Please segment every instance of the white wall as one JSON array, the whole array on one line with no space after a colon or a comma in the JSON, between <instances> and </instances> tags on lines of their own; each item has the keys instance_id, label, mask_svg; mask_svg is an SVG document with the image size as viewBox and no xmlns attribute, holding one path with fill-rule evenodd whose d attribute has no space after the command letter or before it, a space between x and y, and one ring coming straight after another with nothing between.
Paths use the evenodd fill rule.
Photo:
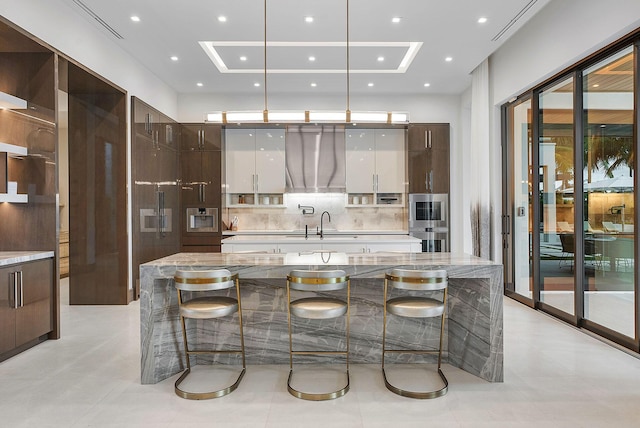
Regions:
<instances>
[{"instance_id":1,"label":"white wall","mask_svg":"<svg viewBox=\"0 0 640 428\"><path fill-rule=\"evenodd\" d=\"M611 43L640 26L640 0L631 0L554 0L548 4L490 57L491 102L493 106L492 131L492 167L500 171L501 159L501 127L500 106L510 99L522 93L605 46ZM495 173L492 178L493 204L496 209L494 220L494 250L495 260L502 260L501 248L500 223L502 188L502 174Z\"/></svg>"}]
</instances>

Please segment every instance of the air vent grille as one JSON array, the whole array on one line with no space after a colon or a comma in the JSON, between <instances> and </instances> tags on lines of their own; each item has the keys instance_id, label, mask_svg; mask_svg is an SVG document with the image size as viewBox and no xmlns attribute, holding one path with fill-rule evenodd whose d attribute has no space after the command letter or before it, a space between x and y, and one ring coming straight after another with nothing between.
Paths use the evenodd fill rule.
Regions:
<instances>
[{"instance_id":1,"label":"air vent grille","mask_svg":"<svg viewBox=\"0 0 640 428\"><path fill-rule=\"evenodd\" d=\"M75 4L79 6L83 11L89 15L94 19L108 31L114 36L119 39L124 39L124 37L120 34L112 27L91 9L85 4L80 0L73 0Z\"/></svg>"},{"instance_id":2,"label":"air vent grille","mask_svg":"<svg viewBox=\"0 0 640 428\"><path fill-rule=\"evenodd\" d=\"M527 4L511 19L507 25L496 34L490 41L497 41L523 16L523 15L539 0L532 0Z\"/></svg>"}]
</instances>

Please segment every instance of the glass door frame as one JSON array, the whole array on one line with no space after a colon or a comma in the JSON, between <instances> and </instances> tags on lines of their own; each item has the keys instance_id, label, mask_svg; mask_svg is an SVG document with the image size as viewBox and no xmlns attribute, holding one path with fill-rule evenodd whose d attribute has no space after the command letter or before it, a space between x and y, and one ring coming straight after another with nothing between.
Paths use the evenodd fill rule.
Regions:
<instances>
[{"instance_id":1,"label":"glass door frame","mask_svg":"<svg viewBox=\"0 0 640 428\"><path fill-rule=\"evenodd\" d=\"M502 234L503 244L504 292L506 296L533 308L539 309L570 324L590 331L604 338L639 353L640 351L640 240L637 234L634 244L634 283L635 335L632 339L602 325L584 318L584 282L586 278L584 266L584 239L579 237L584 237L583 175L584 159L584 124L586 119L583 104L583 82L582 73L585 68L607 57L632 43L634 47L634 111L633 137L636 156L640 156L640 136L638 132L640 121L640 29L626 37L577 63L567 71L556 75L523 94L516 99L504 104L501 109L502 123L503 198ZM506 288L509 282L514 283L514 237L512 233L514 229L514 185L511 181L514 175L512 133L510 117L510 108L527 100L531 101L532 115L531 119L532 133L532 171L539 171L540 162L538 146L540 139L539 108L539 97L542 90L572 74L574 85L574 173L575 205L574 216L575 250L574 271L575 303L574 316L540 301L540 236L536 219L540 218L541 203L538 197L531 198L532 219L531 280L533 284L532 298L528 298ZM634 205L639 208L640 196L640 180L637 179L634 191ZM636 177L640 177L640 162L636 161L633 170ZM635 209L634 223L640 226L640 209ZM535 193L539 193L538 176L533 174Z\"/></svg>"}]
</instances>

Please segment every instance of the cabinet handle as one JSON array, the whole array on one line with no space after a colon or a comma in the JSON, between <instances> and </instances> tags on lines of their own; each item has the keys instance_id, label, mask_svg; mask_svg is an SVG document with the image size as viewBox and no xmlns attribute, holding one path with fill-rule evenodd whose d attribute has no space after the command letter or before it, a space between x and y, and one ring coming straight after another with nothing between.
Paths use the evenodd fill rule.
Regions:
<instances>
[{"instance_id":1,"label":"cabinet handle","mask_svg":"<svg viewBox=\"0 0 640 428\"><path fill-rule=\"evenodd\" d=\"M430 130L428 130L427 133L428 148L431 149L432 147L432 131Z\"/></svg>"},{"instance_id":2,"label":"cabinet handle","mask_svg":"<svg viewBox=\"0 0 640 428\"><path fill-rule=\"evenodd\" d=\"M24 297L23 282L23 278L22 271L18 271L16 274L19 279L18 282L20 293L20 307L24 307Z\"/></svg>"},{"instance_id":3,"label":"cabinet handle","mask_svg":"<svg viewBox=\"0 0 640 428\"><path fill-rule=\"evenodd\" d=\"M13 276L13 287L14 297L13 308L16 309L19 307L18 302L18 285L17 272L14 272L9 274Z\"/></svg>"},{"instance_id":4,"label":"cabinet handle","mask_svg":"<svg viewBox=\"0 0 640 428\"><path fill-rule=\"evenodd\" d=\"M258 193L258 174L255 174L254 177L254 193Z\"/></svg>"},{"instance_id":5,"label":"cabinet handle","mask_svg":"<svg viewBox=\"0 0 640 428\"><path fill-rule=\"evenodd\" d=\"M204 149L205 145L205 129L201 130L201 137L200 148L203 149Z\"/></svg>"},{"instance_id":6,"label":"cabinet handle","mask_svg":"<svg viewBox=\"0 0 640 428\"><path fill-rule=\"evenodd\" d=\"M199 202L204 203L205 201L205 190L204 186L206 186L202 183L200 183L199 186Z\"/></svg>"}]
</instances>

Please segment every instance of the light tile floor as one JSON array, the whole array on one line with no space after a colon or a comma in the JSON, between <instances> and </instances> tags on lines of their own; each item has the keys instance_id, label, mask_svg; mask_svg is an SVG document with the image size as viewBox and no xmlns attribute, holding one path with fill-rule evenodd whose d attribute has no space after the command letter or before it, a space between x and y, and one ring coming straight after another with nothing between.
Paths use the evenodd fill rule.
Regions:
<instances>
[{"instance_id":1,"label":"light tile floor","mask_svg":"<svg viewBox=\"0 0 640 428\"><path fill-rule=\"evenodd\" d=\"M443 367L451 385L447 396L432 400L415 400L397 396L385 389L378 365L353 365L351 372L351 390L345 397L327 402L308 402L294 398L286 390L287 366L250 366L238 390L225 397L204 401L191 401L178 398L172 390L175 377L154 385L141 385L139 379L139 304L135 302L127 306L61 306L62 339L46 342L0 364L0 427L235 427L542 427L640 427L640 360L575 329L509 299L505 299L505 382L491 384L450 366ZM62 282L63 303L68 301L67 281Z\"/></svg>"}]
</instances>

